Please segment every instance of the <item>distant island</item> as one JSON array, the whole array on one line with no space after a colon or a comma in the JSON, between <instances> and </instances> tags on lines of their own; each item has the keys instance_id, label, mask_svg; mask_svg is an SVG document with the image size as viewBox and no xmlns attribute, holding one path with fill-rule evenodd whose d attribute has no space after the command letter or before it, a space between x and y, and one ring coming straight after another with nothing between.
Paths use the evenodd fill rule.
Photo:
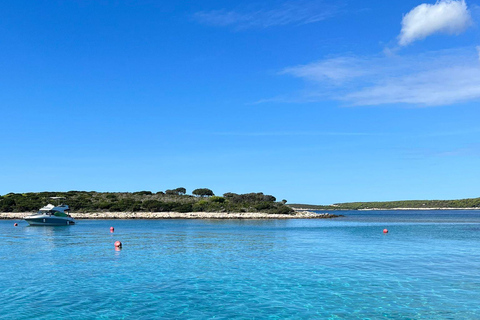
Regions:
<instances>
[{"instance_id":1,"label":"distant island","mask_svg":"<svg viewBox=\"0 0 480 320\"><path fill-rule=\"evenodd\" d=\"M375 202L355 202L339 203L328 205L291 204L289 206L297 210L301 209L310 210L381 210L408 209L412 210L416 209L419 210L452 209L480 209L480 198L466 198L468 199L450 200L411 200L397 201Z\"/></svg>"}]
</instances>

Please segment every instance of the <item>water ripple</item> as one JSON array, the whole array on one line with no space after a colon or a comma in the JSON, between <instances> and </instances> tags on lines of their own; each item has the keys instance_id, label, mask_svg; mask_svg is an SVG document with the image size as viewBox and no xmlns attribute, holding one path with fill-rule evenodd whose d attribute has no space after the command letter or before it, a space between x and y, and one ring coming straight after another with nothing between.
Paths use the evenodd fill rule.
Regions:
<instances>
[{"instance_id":1,"label":"water ripple","mask_svg":"<svg viewBox=\"0 0 480 320\"><path fill-rule=\"evenodd\" d=\"M9 221L0 221L0 275L0 319L7 319L209 319L380 319L480 319L480 311L477 306L480 295L480 232L480 216L467 215L468 224L457 217L449 217L443 211L438 224L433 217L406 220L403 216L396 220L388 213L375 222L369 214L339 220L317 221L198 221L173 220L167 221L119 220L80 221L78 225L61 228L35 228L22 225L14 229ZM112 244L119 239L125 244L121 251L115 251ZM380 231L387 226L391 232L385 235ZM108 232L111 225L115 226L115 234Z\"/></svg>"}]
</instances>

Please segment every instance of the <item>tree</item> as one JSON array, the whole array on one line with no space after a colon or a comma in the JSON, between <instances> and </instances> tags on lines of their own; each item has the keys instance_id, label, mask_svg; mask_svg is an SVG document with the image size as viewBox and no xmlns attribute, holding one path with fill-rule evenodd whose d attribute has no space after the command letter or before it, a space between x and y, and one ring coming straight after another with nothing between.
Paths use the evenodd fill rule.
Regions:
<instances>
[{"instance_id":1,"label":"tree","mask_svg":"<svg viewBox=\"0 0 480 320\"><path fill-rule=\"evenodd\" d=\"M186 189L182 187L178 187L180 188L173 189L169 189L165 191L165 194L168 195L185 195L186 191Z\"/></svg>"},{"instance_id":2,"label":"tree","mask_svg":"<svg viewBox=\"0 0 480 320\"><path fill-rule=\"evenodd\" d=\"M198 196L202 197L209 196L214 196L214 194L212 190L205 188L201 188L193 190L192 194Z\"/></svg>"},{"instance_id":3,"label":"tree","mask_svg":"<svg viewBox=\"0 0 480 320\"><path fill-rule=\"evenodd\" d=\"M241 195L235 193L229 192L223 195L224 198L229 200L230 201L234 203L239 203L243 200L242 199Z\"/></svg>"},{"instance_id":4,"label":"tree","mask_svg":"<svg viewBox=\"0 0 480 320\"><path fill-rule=\"evenodd\" d=\"M276 200L276 198L274 196L270 195L264 195L263 197L263 201L271 202L275 202Z\"/></svg>"},{"instance_id":5,"label":"tree","mask_svg":"<svg viewBox=\"0 0 480 320\"><path fill-rule=\"evenodd\" d=\"M182 187L178 187L180 188L177 188L174 190L178 193L177 194L181 195L185 195L186 193L186 189Z\"/></svg>"},{"instance_id":6,"label":"tree","mask_svg":"<svg viewBox=\"0 0 480 320\"><path fill-rule=\"evenodd\" d=\"M152 192L150 191L137 191L139 192L135 192L132 194L137 195L152 195Z\"/></svg>"}]
</instances>

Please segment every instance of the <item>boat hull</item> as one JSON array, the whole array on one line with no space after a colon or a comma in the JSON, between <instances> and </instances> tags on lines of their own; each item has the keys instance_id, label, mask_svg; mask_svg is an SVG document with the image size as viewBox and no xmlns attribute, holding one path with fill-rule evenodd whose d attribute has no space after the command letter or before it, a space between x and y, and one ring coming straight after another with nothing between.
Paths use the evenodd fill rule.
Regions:
<instances>
[{"instance_id":1,"label":"boat hull","mask_svg":"<svg viewBox=\"0 0 480 320\"><path fill-rule=\"evenodd\" d=\"M75 224L75 220L73 218L69 217L60 217L45 215L36 215L34 216L30 216L25 218L25 222L26 220L30 225L37 226L62 226L71 225Z\"/></svg>"}]
</instances>

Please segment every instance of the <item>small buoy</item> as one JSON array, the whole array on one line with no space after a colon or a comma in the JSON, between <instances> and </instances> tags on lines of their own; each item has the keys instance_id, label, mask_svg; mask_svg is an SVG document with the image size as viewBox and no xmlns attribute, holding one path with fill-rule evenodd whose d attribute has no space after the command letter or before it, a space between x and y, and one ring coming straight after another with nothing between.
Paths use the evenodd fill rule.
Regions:
<instances>
[{"instance_id":1,"label":"small buoy","mask_svg":"<svg viewBox=\"0 0 480 320\"><path fill-rule=\"evenodd\" d=\"M383 233L387 234L385 233L388 233L388 229L384 229L383 232Z\"/></svg>"},{"instance_id":2,"label":"small buoy","mask_svg":"<svg viewBox=\"0 0 480 320\"><path fill-rule=\"evenodd\" d=\"M110 227L110 232L113 233L114 231L114 227Z\"/></svg>"},{"instance_id":3,"label":"small buoy","mask_svg":"<svg viewBox=\"0 0 480 320\"><path fill-rule=\"evenodd\" d=\"M16 223L14 223L14 226L17 227L19 225Z\"/></svg>"},{"instance_id":4,"label":"small buoy","mask_svg":"<svg viewBox=\"0 0 480 320\"><path fill-rule=\"evenodd\" d=\"M114 244L115 247L117 248L121 248L122 247L122 243L120 241L116 241Z\"/></svg>"}]
</instances>

